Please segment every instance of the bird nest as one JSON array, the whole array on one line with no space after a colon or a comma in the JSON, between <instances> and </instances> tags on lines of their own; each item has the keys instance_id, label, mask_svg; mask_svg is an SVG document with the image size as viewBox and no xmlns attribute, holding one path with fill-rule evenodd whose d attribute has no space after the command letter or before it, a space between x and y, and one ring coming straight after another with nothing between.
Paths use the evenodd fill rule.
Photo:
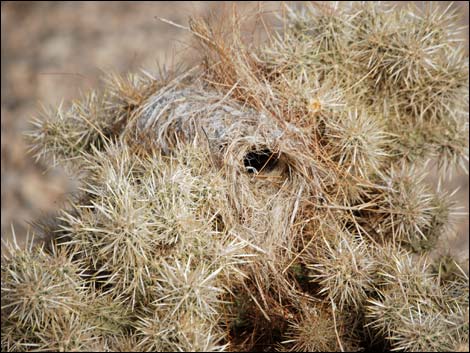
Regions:
<instances>
[{"instance_id":1,"label":"bird nest","mask_svg":"<svg viewBox=\"0 0 470 353\"><path fill-rule=\"evenodd\" d=\"M221 28L211 20L191 19L189 28L199 45L202 62L191 70L164 74L110 75L102 92L91 93L65 110L60 107L37 120L31 134L31 148L38 158L48 158L67 169L81 184L59 216L34 230L44 241L22 248L14 242L5 244L7 250L2 258L2 350L127 350L160 351L275 350L310 351L378 349L409 350L458 350L468 344L468 276L450 256L431 261L428 255L438 241L452 234L455 204L450 195L425 183L426 161L434 159L443 176L468 159L468 61L456 39L455 15L448 9L394 9L371 3L342 6L314 5L280 12L281 29L267 30L265 42L254 45L242 35L241 19L232 13Z\"/></svg>"}]
</instances>

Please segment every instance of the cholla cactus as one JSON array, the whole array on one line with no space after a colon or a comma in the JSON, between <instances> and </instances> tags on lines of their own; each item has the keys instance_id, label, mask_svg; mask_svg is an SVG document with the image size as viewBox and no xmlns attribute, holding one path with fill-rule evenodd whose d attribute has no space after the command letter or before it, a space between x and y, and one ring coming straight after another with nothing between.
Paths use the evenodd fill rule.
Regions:
<instances>
[{"instance_id":1,"label":"cholla cactus","mask_svg":"<svg viewBox=\"0 0 470 353\"><path fill-rule=\"evenodd\" d=\"M92 93L66 110L61 106L35 122L30 148L38 158L50 158L74 174L82 185L54 222L36 231L45 238L42 245L29 244L26 250L8 242L2 261L2 350L205 351L272 349L303 351L380 349L405 350L456 350L468 343L468 278L454 260L447 258L445 277L441 265L429 266L428 254L439 238L453 233L455 206L451 196L426 184L423 172L429 160L436 159L442 176L468 160L468 61L458 40L454 14L448 9L395 9L372 3L343 5L313 5L284 11L282 30L268 33L266 43L250 44L242 35L240 18L234 13L221 27L209 20L191 19L189 29L200 43L201 65L182 73L109 76L102 92Z\"/></svg>"}]
</instances>

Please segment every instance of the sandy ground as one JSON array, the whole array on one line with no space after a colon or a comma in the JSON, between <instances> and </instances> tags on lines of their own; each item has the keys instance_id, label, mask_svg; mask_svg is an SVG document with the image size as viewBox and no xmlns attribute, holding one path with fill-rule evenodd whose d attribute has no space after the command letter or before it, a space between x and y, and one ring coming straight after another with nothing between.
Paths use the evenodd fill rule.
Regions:
<instances>
[{"instance_id":1,"label":"sandy ground","mask_svg":"<svg viewBox=\"0 0 470 353\"><path fill-rule=\"evenodd\" d=\"M1 2L1 231L2 237L10 235L12 224L18 235L23 238L30 223L56 211L74 188L73 180L69 178L59 169L52 169L43 162L37 165L27 153L27 148L22 134L29 128L28 121L38 113L41 104L51 106L79 97L81 92L99 87L101 72L112 70L119 72L136 71L142 68L155 68L157 62L167 65L184 60L189 63L191 58L190 37L187 32L157 20L158 16L186 25L189 16L204 15L211 11L218 11L225 4L204 2L151 3L147 2ZM468 215L459 218L457 229L457 237L440 245L444 252L449 250L463 258L468 258L469 236ZM461 188L456 196L459 206L468 213L468 176L460 172L444 185L448 189ZM468 26L468 2L457 2L452 5L460 8L463 15L461 21ZM244 5L246 12L255 9L260 3ZM280 5L271 3L262 5L268 10Z\"/></svg>"}]
</instances>

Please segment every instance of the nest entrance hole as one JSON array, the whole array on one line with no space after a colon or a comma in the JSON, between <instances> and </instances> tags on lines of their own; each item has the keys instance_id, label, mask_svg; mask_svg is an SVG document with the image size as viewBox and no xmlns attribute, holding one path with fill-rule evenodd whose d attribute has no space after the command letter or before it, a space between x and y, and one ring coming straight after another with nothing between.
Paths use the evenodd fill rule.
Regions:
<instances>
[{"instance_id":1,"label":"nest entrance hole","mask_svg":"<svg viewBox=\"0 0 470 353\"><path fill-rule=\"evenodd\" d=\"M254 150L247 153L244 157L244 164L245 168L248 173L255 173L268 172L274 169L277 165L279 160L280 154L272 151L268 149L263 149L261 150Z\"/></svg>"}]
</instances>

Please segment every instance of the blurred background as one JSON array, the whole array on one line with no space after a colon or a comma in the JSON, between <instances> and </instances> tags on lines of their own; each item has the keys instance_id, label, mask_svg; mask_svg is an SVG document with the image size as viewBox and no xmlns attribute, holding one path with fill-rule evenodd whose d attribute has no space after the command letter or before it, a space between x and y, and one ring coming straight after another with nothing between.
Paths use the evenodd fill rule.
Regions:
<instances>
[{"instance_id":1,"label":"blurred background","mask_svg":"<svg viewBox=\"0 0 470 353\"><path fill-rule=\"evenodd\" d=\"M39 113L41 106L54 106L80 97L81 92L99 88L103 71L136 72L142 68L157 69L157 64L169 66L181 62L191 65L191 40L188 32L160 21L155 17L161 17L186 26L189 16L205 15L212 11L220 11L222 6L231 6L232 3L222 2L16 2L1 1L1 237L9 237L13 226L18 237L24 238L30 223L52 214L59 209L75 186L72 177L67 177L61 169L52 169L43 161L37 163L28 155L23 133L30 128L29 121ZM441 244L441 252L450 251L468 264L469 242L468 214L458 220L456 237ZM469 176L459 171L444 187L450 190L460 187L456 197L459 206L468 213ZM268 14L281 5L277 2L241 2L237 5L243 13L249 13L261 7ZM464 34L468 50L469 3L463 1L451 3L461 15L460 22L467 27ZM450 2L440 2L446 8Z\"/></svg>"}]
</instances>

